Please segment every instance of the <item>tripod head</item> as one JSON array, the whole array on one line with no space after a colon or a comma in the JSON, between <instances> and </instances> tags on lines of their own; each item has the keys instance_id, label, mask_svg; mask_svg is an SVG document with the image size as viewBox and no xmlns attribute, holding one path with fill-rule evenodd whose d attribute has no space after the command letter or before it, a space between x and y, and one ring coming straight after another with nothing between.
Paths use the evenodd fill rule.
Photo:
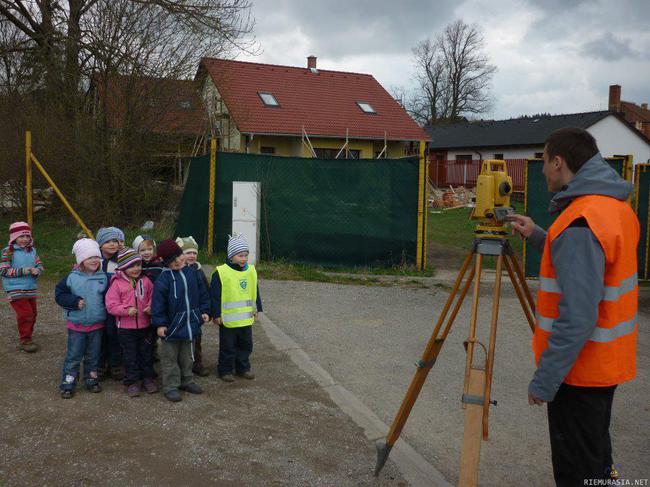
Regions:
<instances>
[{"instance_id":1,"label":"tripod head","mask_svg":"<svg viewBox=\"0 0 650 487\"><path fill-rule=\"evenodd\" d=\"M502 238L508 234L505 229L506 217L514 213L514 209L510 205L510 196L512 192L512 179L508 175L505 160L484 160L481 167L481 171L477 179L475 205L470 216L471 220L480 220L475 229L476 236Z\"/></svg>"}]
</instances>

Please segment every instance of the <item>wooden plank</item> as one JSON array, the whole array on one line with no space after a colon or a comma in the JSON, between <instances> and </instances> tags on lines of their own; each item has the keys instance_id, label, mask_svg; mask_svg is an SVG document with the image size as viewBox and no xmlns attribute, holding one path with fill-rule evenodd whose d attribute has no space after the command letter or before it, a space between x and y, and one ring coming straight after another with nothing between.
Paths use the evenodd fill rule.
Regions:
<instances>
[{"instance_id":1,"label":"wooden plank","mask_svg":"<svg viewBox=\"0 0 650 487\"><path fill-rule=\"evenodd\" d=\"M467 487L477 486L478 482L478 475L480 456L480 452L482 437L482 430L483 408L481 404L466 404L465 412L464 435L461 456L460 473L458 486ZM485 389L485 371L481 369L471 368L469 376L468 396L484 397Z\"/></svg>"}]
</instances>

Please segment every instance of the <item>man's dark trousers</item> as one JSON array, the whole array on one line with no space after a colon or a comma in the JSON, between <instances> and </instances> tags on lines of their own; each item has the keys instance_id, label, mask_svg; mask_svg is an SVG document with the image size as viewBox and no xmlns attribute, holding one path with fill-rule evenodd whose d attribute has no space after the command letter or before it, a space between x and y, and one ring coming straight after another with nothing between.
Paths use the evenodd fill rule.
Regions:
<instances>
[{"instance_id":1,"label":"man's dark trousers","mask_svg":"<svg viewBox=\"0 0 650 487\"><path fill-rule=\"evenodd\" d=\"M559 487L571 487L584 485L584 479L609 479L609 467L612 463L612 451L609 430L613 397L616 386L606 387L581 387L562 384L553 401L548 403L548 416L555 483Z\"/></svg>"},{"instance_id":2,"label":"man's dark trousers","mask_svg":"<svg viewBox=\"0 0 650 487\"><path fill-rule=\"evenodd\" d=\"M229 328L222 325L219 329L220 346L219 351L217 373L221 376L233 373L233 364L235 373L240 374L249 371L251 367L249 358L253 349L253 345L252 326L248 326Z\"/></svg>"}]
</instances>

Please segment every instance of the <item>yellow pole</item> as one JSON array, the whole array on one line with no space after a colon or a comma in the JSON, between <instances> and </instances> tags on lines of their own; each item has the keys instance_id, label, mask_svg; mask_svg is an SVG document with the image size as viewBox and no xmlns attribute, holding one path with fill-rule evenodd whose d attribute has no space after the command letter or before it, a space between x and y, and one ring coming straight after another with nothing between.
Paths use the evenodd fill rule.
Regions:
<instances>
[{"instance_id":1,"label":"yellow pole","mask_svg":"<svg viewBox=\"0 0 650 487\"><path fill-rule=\"evenodd\" d=\"M31 154L32 139L31 135L31 131L26 131L25 135L26 173L26 200L27 222L33 230L33 208L32 177Z\"/></svg>"},{"instance_id":2,"label":"yellow pole","mask_svg":"<svg viewBox=\"0 0 650 487\"><path fill-rule=\"evenodd\" d=\"M215 197L216 175L216 138L211 138L210 161L210 169L209 192L208 224L207 249L207 255L212 257L213 251L214 214Z\"/></svg>"},{"instance_id":3,"label":"yellow pole","mask_svg":"<svg viewBox=\"0 0 650 487\"><path fill-rule=\"evenodd\" d=\"M41 164L37 159L34 154L31 154L31 160L36 166L47 181L48 183L54 190L57 195L76 221L86 234L91 238L95 238L93 234L83 222L79 216L72 207L68 201Z\"/></svg>"},{"instance_id":4,"label":"yellow pole","mask_svg":"<svg viewBox=\"0 0 650 487\"><path fill-rule=\"evenodd\" d=\"M424 203L425 183L424 179L425 175L424 150L424 142L420 140L419 151L419 170L418 193L418 209L416 255L416 265L419 270L423 270L423 240L424 218Z\"/></svg>"}]
</instances>

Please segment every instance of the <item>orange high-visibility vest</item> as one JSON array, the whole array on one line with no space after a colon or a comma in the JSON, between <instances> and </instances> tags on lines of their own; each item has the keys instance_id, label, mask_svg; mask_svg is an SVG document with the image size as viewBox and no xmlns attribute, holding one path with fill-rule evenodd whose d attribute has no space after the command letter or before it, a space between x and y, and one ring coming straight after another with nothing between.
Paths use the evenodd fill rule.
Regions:
<instances>
[{"instance_id":1,"label":"orange high-visibility vest","mask_svg":"<svg viewBox=\"0 0 650 487\"><path fill-rule=\"evenodd\" d=\"M554 320L559 317L558 305L562 296L562 291L557 283L551 255L553 241L576 219L583 217L602 247L605 258L604 284L605 288L604 296L598 306L598 317L596 327L593 334L584 346L571 370L565 378L564 383L577 386L611 386L633 379L636 374L636 355L638 320L637 248L640 231L638 219L628 203L611 197L596 195L587 195L575 199L558 217L548 230L541 263L539 289L537 296L537 319L532 345L537 365L548 344L548 339L553 330Z\"/></svg>"}]
</instances>

